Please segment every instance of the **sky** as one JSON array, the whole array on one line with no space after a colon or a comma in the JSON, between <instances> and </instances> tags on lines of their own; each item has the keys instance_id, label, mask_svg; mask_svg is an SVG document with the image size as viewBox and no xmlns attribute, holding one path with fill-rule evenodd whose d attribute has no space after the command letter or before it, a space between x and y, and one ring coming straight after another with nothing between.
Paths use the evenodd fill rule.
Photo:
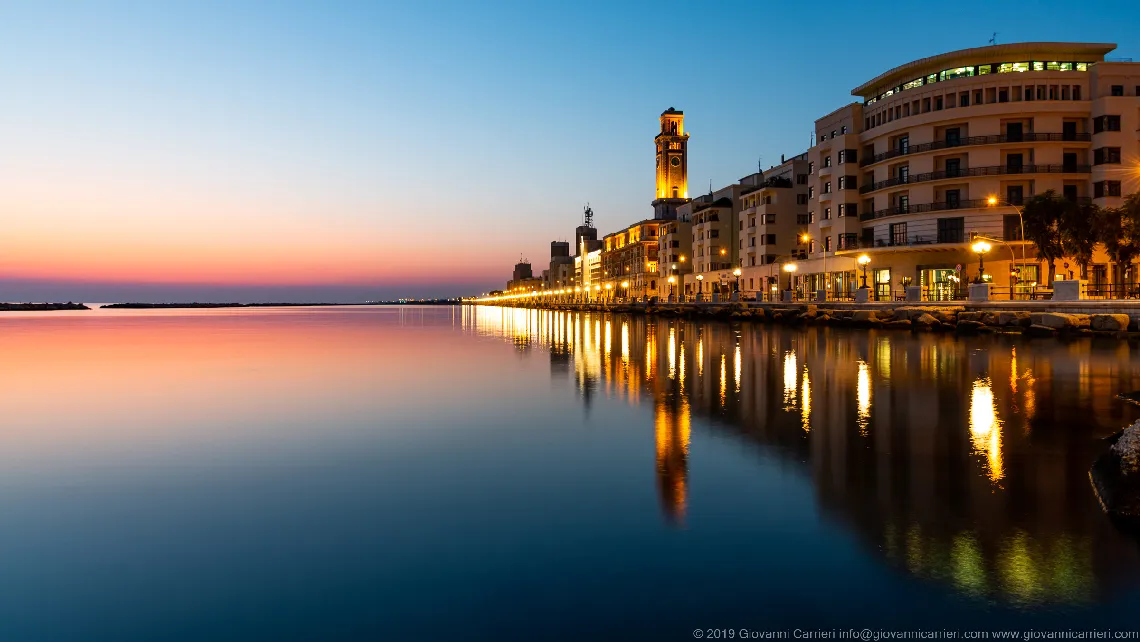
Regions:
<instances>
[{"instance_id":1,"label":"sky","mask_svg":"<svg viewBox=\"0 0 1140 642\"><path fill-rule=\"evenodd\" d=\"M571 239L587 202L602 235L652 215L655 135L659 113L672 105L686 113L691 192L723 186L808 148L814 119L852 101L850 89L892 67L946 51L985 45L995 30L999 43L1056 40L1118 43L1114 56L1140 58L1140 2L959 2L937 8L913 2L897 4L710 2L276 2L69 2L0 0L0 300L151 301L362 301L407 296L459 296L502 287L521 256L543 269L551 240Z\"/></svg>"}]
</instances>

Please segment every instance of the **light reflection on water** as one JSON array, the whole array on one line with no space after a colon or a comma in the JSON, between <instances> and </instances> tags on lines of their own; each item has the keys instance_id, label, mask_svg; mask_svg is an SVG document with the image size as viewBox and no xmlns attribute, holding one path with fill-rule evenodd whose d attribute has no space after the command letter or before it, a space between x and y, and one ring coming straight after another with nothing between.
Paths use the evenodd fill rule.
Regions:
<instances>
[{"instance_id":1,"label":"light reflection on water","mask_svg":"<svg viewBox=\"0 0 1140 642\"><path fill-rule=\"evenodd\" d=\"M1138 577L1135 543L1115 530L1099 512L1087 484L1086 469L1105 445L1099 440L1133 419L1134 411L1114 399L1116 393L1140 387L1140 364L1126 344L1070 345L996 337L959 340L949 336L744 326L738 337L726 325L629 317L632 353L644 352L645 376L629 380L646 382L645 403L654 403L661 502L670 523L681 523L686 512L689 414L703 415L745 440L778 448L810 469L821 504L889 563L966 595L1014 604L1085 604L1104 598L1117 585L1131 585ZM651 337L664 333L668 381L685 368L687 342L695 342L696 373L703 378L706 352L718 360L713 379L687 391L663 386L652 374L657 349ZM483 334L511 333L497 324L513 315L491 307L465 310L465 326ZM605 360L607 355L587 350L579 362ZM665 401L681 395L680 415ZM1009 381L1001 390L992 382Z\"/></svg>"}]
</instances>

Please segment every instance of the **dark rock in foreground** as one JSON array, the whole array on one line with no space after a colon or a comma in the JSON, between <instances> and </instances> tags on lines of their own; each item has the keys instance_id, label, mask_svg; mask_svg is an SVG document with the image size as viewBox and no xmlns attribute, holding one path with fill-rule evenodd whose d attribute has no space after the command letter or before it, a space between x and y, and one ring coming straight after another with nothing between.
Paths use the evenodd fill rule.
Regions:
<instances>
[{"instance_id":1,"label":"dark rock in foreground","mask_svg":"<svg viewBox=\"0 0 1140 642\"><path fill-rule=\"evenodd\" d=\"M68 303L0 303L0 311L50 311L73 310L89 310L89 307L81 303L66 302Z\"/></svg>"},{"instance_id":2,"label":"dark rock in foreground","mask_svg":"<svg viewBox=\"0 0 1140 642\"><path fill-rule=\"evenodd\" d=\"M1140 526L1140 421L1137 421L1119 434L1108 453L1101 456L1094 464L1089 472L1090 480L1103 509L1111 517L1133 527Z\"/></svg>"}]
</instances>

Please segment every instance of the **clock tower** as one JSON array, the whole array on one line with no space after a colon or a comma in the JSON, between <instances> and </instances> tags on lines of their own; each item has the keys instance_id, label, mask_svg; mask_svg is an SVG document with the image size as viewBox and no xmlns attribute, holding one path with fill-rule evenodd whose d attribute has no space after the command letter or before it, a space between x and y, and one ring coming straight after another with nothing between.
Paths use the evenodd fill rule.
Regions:
<instances>
[{"instance_id":1,"label":"clock tower","mask_svg":"<svg viewBox=\"0 0 1140 642\"><path fill-rule=\"evenodd\" d=\"M689 137L684 130L684 113L671 107L660 115L660 131L655 138L656 150L656 185L655 198L652 202L655 219L676 219L676 207L689 201L687 190L687 141Z\"/></svg>"}]
</instances>

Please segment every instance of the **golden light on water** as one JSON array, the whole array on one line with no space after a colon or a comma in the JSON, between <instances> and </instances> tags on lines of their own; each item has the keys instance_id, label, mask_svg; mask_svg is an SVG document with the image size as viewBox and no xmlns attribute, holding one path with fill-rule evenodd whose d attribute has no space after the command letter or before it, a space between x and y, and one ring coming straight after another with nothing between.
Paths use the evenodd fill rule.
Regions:
<instances>
[{"instance_id":1,"label":"golden light on water","mask_svg":"<svg viewBox=\"0 0 1140 642\"><path fill-rule=\"evenodd\" d=\"M680 344L679 351L678 377L680 389L682 393L684 392L685 370L685 348L683 340Z\"/></svg>"},{"instance_id":2,"label":"golden light on water","mask_svg":"<svg viewBox=\"0 0 1140 642\"><path fill-rule=\"evenodd\" d=\"M605 323L604 346L604 354L607 359L609 358L611 351L611 340L612 332L611 323L608 319Z\"/></svg>"},{"instance_id":3,"label":"golden light on water","mask_svg":"<svg viewBox=\"0 0 1140 642\"><path fill-rule=\"evenodd\" d=\"M646 337L645 368L645 376L647 381L652 379L655 374L657 349L656 344L656 331L654 327L650 326L647 330Z\"/></svg>"},{"instance_id":4,"label":"golden light on water","mask_svg":"<svg viewBox=\"0 0 1140 642\"><path fill-rule=\"evenodd\" d=\"M786 409L794 407L797 390L797 358L794 350L785 353L783 365L783 401Z\"/></svg>"},{"instance_id":5,"label":"golden light on water","mask_svg":"<svg viewBox=\"0 0 1140 642\"><path fill-rule=\"evenodd\" d=\"M670 379L674 379L676 375L676 342L675 329L671 327L669 330L669 336L667 346L668 370L668 376Z\"/></svg>"},{"instance_id":6,"label":"golden light on water","mask_svg":"<svg viewBox=\"0 0 1140 642\"><path fill-rule=\"evenodd\" d=\"M628 323L623 321L621 328L621 358L623 365L628 366L629 362L629 328Z\"/></svg>"},{"instance_id":7,"label":"golden light on water","mask_svg":"<svg viewBox=\"0 0 1140 642\"><path fill-rule=\"evenodd\" d=\"M970 411L970 431L975 451L986 458L989 477L994 483L1000 482L1004 475L1001 439L1001 425L996 413L995 403L990 380L980 378L974 382L971 394Z\"/></svg>"},{"instance_id":8,"label":"golden light on water","mask_svg":"<svg viewBox=\"0 0 1140 642\"><path fill-rule=\"evenodd\" d=\"M698 377L703 376L703 339L698 339L698 352L697 357L698 373Z\"/></svg>"},{"instance_id":9,"label":"golden light on water","mask_svg":"<svg viewBox=\"0 0 1140 642\"><path fill-rule=\"evenodd\" d=\"M869 424L872 399L871 378L869 365L864 361L860 360L858 363L857 386L856 392L857 410L857 425L861 434L866 436Z\"/></svg>"},{"instance_id":10,"label":"golden light on water","mask_svg":"<svg viewBox=\"0 0 1140 642\"><path fill-rule=\"evenodd\" d=\"M742 359L741 348L739 344L736 344L734 352L734 374L735 392L739 393L741 389L741 373Z\"/></svg>"},{"instance_id":11,"label":"golden light on water","mask_svg":"<svg viewBox=\"0 0 1140 642\"><path fill-rule=\"evenodd\" d=\"M725 405L726 401L727 382L726 355L722 353L720 361L720 381L719 396L721 406Z\"/></svg>"},{"instance_id":12,"label":"golden light on water","mask_svg":"<svg viewBox=\"0 0 1140 642\"><path fill-rule=\"evenodd\" d=\"M811 407L811 386L809 372L807 366L805 365L802 376L801 403L801 426L805 432L810 432L811 424L810 425Z\"/></svg>"}]
</instances>

